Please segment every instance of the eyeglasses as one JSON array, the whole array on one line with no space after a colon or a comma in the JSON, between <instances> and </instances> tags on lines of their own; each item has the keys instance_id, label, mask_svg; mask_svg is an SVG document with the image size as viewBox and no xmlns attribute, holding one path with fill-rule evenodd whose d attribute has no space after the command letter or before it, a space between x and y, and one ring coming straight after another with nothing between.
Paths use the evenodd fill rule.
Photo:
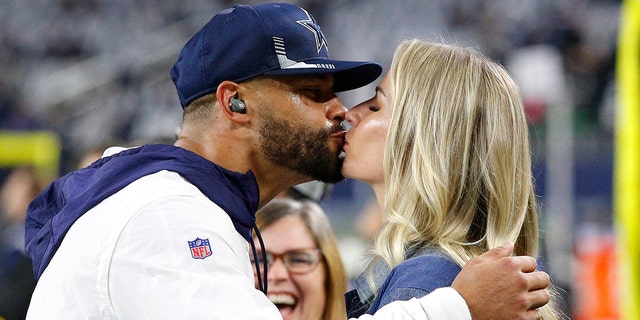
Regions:
<instances>
[{"instance_id":1,"label":"eyeglasses","mask_svg":"<svg viewBox=\"0 0 640 320\"><path fill-rule=\"evenodd\" d=\"M288 251L282 254L275 254L267 252L264 255L260 253L257 254L258 261L253 258L250 259L255 271L257 266L263 266L263 259L266 259L269 267L273 265L276 259L281 258L285 267L289 272L301 274L311 272L318 264L322 258L322 253L320 249L316 248L312 248L308 249L296 249Z\"/></svg>"}]
</instances>

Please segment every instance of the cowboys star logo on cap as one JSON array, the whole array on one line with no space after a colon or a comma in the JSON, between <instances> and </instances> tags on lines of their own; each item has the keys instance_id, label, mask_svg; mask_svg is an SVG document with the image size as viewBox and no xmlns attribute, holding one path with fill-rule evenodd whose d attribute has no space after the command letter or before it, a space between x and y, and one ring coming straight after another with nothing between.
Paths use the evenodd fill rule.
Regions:
<instances>
[{"instance_id":1,"label":"cowboys star logo on cap","mask_svg":"<svg viewBox=\"0 0 640 320\"><path fill-rule=\"evenodd\" d=\"M358 88L374 81L382 73L382 67L378 64L371 62L337 60L330 58L327 41L317 22L309 12L295 5L284 3L264 3L250 6L241 5L219 12L197 33L186 43L171 71L171 77L176 87L181 104L184 108L199 97L216 92L219 84L226 80L240 82L259 76L293 76L321 74L333 74L334 80L333 90L337 92Z\"/></svg>"},{"instance_id":2,"label":"cowboys star logo on cap","mask_svg":"<svg viewBox=\"0 0 640 320\"><path fill-rule=\"evenodd\" d=\"M317 52L319 53L324 45L328 49L325 37L321 31L319 26L306 10L300 9L307 15L307 19L303 20L297 20L296 22L311 31L315 36Z\"/></svg>"}]
</instances>

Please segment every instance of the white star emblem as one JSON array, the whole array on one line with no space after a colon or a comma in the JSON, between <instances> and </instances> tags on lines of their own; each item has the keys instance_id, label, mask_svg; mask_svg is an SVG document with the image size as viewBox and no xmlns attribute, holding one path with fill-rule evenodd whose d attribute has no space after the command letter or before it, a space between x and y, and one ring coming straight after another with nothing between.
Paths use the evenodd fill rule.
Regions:
<instances>
[{"instance_id":1,"label":"white star emblem","mask_svg":"<svg viewBox=\"0 0 640 320\"><path fill-rule=\"evenodd\" d=\"M320 28L306 10L302 9L305 13L308 19L295 21L299 24L309 30L314 34L316 43L317 51L319 53L323 46L328 48L325 37L321 31Z\"/></svg>"}]
</instances>

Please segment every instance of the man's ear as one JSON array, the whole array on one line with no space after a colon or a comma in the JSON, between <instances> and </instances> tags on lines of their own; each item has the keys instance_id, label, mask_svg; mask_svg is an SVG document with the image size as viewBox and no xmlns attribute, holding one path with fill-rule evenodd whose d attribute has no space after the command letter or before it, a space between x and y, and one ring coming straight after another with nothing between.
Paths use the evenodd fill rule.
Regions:
<instances>
[{"instance_id":1,"label":"man's ear","mask_svg":"<svg viewBox=\"0 0 640 320\"><path fill-rule=\"evenodd\" d=\"M235 122L247 122L250 118L248 108L240 96L239 92L241 88L241 85L232 81L222 81L216 91L216 97L219 105L226 117Z\"/></svg>"}]
</instances>

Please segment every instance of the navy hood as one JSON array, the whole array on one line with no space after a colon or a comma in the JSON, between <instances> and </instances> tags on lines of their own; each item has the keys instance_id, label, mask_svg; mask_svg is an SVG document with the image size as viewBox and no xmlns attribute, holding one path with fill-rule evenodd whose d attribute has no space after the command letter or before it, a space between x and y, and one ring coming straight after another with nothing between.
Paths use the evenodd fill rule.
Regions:
<instances>
[{"instance_id":1,"label":"navy hood","mask_svg":"<svg viewBox=\"0 0 640 320\"><path fill-rule=\"evenodd\" d=\"M170 145L147 145L140 147L126 150L109 157L102 158L87 167L70 173L56 180L32 201L27 209L25 237L26 250L33 262L34 275L37 280L49 263L72 224L87 211L139 178L164 170L175 172L194 185L213 202L225 210L230 217L236 229L247 241L253 242L251 231L255 224L255 213L258 207L259 195L257 181L252 173L243 174L227 170L190 151Z\"/></svg>"}]
</instances>

